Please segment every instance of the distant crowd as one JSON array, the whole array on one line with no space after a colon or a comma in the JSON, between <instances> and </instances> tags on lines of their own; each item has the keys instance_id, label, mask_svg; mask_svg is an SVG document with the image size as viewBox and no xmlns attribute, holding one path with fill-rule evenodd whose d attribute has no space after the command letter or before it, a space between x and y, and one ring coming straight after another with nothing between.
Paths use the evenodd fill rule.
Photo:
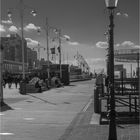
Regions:
<instances>
[{"instance_id":1,"label":"distant crowd","mask_svg":"<svg viewBox=\"0 0 140 140\"><path fill-rule=\"evenodd\" d=\"M13 83L15 86L15 88L19 88L18 87L23 80L22 75L20 74L14 74L16 75L12 74L8 73L8 74L3 75L3 87L5 88L7 84L9 89L10 89ZM32 82L32 79L36 78L40 79L36 82L36 86L40 80L41 81L47 84L47 86L49 89L48 84L48 80L47 76L48 78L47 74L33 73L31 74L27 74L25 77L24 82L29 83L31 80ZM51 73L50 78L52 81L54 78L54 77L58 79L59 79L59 75L55 73ZM57 82L58 82L58 80L54 80Z\"/></svg>"},{"instance_id":2,"label":"distant crowd","mask_svg":"<svg viewBox=\"0 0 140 140\"><path fill-rule=\"evenodd\" d=\"M22 79L22 76L20 75L15 75L7 74L9 75L4 75L3 78L3 87L5 88L8 83L8 87L11 88L12 84L15 84L16 89L18 85Z\"/></svg>"}]
</instances>

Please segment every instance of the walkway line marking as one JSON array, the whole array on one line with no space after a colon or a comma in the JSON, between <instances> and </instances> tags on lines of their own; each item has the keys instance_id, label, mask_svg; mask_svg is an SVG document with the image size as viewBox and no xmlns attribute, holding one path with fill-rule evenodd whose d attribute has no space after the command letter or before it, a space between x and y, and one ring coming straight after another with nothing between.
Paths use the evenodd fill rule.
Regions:
<instances>
[{"instance_id":1,"label":"walkway line marking","mask_svg":"<svg viewBox=\"0 0 140 140\"><path fill-rule=\"evenodd\" d=\"M21 110L23 108L13 108L16 110Z\"/></svg>"},{"instance_id":2,"label":"walkway line marking","mask_svg":"<svg viewBox=\"0 0 140 140\"><path fill-rule=\"evenodd\" d=\"M27 120L31 121L29 120L35 120L35 118L23 118L23 119L29 121Z\"/></svg>"},{"instance_id":3,"label":"walkway line marking","mask_svg":"<svg viewBox=\"0 0 140 140\"><path fill-rule=\"evenodd\" d=\"M0 135L14 135L14 133L0 133Z\"/></svg>"},{"instance_id":4,"label":"walkway line marking","mask_svg":"<svg viewBox=\"0 0 140 140\"><path fill-rule=\"evenodd\" d=\"M93 99L90 99L86 106L84 107L83 112L87 112L86 111L92 102Z\"/></svg>"},{"instance_id":5,"label":"walkway line marking","mask_svg":"<svg viewBox=\"0 0 140 140\"><path fill-rule=\"evenodd\" d=\"M6 114L0 113L0 117L1 116Z\"/></svg>"}]
</instances>

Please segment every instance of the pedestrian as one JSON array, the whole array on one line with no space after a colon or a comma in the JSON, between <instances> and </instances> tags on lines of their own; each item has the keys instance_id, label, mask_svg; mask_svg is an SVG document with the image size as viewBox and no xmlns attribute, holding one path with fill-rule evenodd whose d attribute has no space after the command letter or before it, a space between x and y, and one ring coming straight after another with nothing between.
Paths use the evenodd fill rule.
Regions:
<instances>
[{"instance_id":1,"label":"pedestrian","mask_svg":"<svg viewBox=\"0 0 140 140\"><path fill-rule=\"evenodd\" d=\"M9 75L7 80L9 89L11 88L12 84L12 77L13 76Z\"/></svg>"},{"instance_id":2,"label":"pedestrian","mask_svg":"<svg viewBox=\"0 0 140 140\"><path fill-rule=\"evenodd\" d=\"M42 91L41 86L39 82L39 79L35 84L35 88L39 88L39 92L41 93Z\"/></svg>"},{"instance_id":3,"label":"pedestrian","mask_svg":"<svg viewBox=\"0 0 140 140\"><path fill-rule=\"evenodd\" d=\"M14 81L16 89L17 89L18 81L17 75L16 77L15 75Z\"/></svg>"},{"instance_id":4,"label":"pedestrian","mask_svg":"<svg viewBox=\"0 0 140 140\"><path fill-rule=\"evenodd\" d=\"M47 89L50 89L49 80L47 79L45 79L45 81Z\"/></svg>"},{"instance_id":5,"label":"pedestrian","mask_svg":"<svg viewBox=\"0 0 140 140\"><path fill-rule=\"evenodd\" d=\"M3 80L3 85L4 89L6 87L6 83L4 78Z\"/></svg>"}]
</instances>

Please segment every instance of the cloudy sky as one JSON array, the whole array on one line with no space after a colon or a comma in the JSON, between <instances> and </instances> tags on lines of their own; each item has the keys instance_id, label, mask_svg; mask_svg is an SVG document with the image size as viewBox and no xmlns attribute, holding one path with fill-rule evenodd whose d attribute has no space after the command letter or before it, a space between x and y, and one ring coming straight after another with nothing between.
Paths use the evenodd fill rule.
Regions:
<instances>
[{"instance_id":1,"label":"cloudy sky","mask_svg":"<svg viewBox=\"0 0 140 140\"><path fill-rule=\"evenodd\" d=\"M62 38L62 44L63 52L62 61L67 61L68 60L70 64L74 63L74 57L77 51L85 58L90 66L92 71L100 69L105 68L106 65L105 60L107 52L106 48L107 46L105 33L108 29L109 20L108 17L108 13L106 9L104 0L24 0L25 7L24 14L24 37L27 38L28 46L33 47L37 47L39 41L40 42L41 49L42 47L40 56L46 59L46 51L42 48L46 48L46 39L45 28L46 16L48 19L49 25L58 28L62 30L62 35L66 35L66 37L70 37L69 42ZM118 3L118 7L115 12L115 27L114 36L115 48L130 48L139 47L139 0L120 0ZM16 32L20 34L20 27L19 4L19 0L1 0L1 19L0 28L1 36L6 36L11 33ZM52 38L55 35L50 31L49 43L50 47L58 46L58 42L52 42ZM37 16L33 17L30 13L33 8L37 11ZM7 11L9 7L12 12L12 17L10 18L7 17ZM41 29L40 33L36 32Z\"/></svg>"}]
</instances>

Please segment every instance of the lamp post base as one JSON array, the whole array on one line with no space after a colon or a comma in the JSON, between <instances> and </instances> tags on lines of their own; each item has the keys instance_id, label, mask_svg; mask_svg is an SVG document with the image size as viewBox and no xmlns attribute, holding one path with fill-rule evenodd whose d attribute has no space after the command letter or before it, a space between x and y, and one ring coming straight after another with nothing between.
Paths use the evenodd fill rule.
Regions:
<instances>
[{"instance_id":1,"label":"lamp post base","mask_svg":"<svg viewBox=\"0 0 140 140\"><path fill-rule=\"evenodd\" d=\"M117 136L116 127L116 121L115 123L116 119L115 121L116 113L116 111L114 110L110 110L109 115L109 121L110 119L109 126L109 135L108 140L117 140Z\"/></svg>"},{"instance_id":2,"label":"lamp post base","mask_svg":"<svg viewBox=\"0 0 140 140\"><path fill-rule=\"evenodd\" d=\"M1 101L0 102L0 107L6 106L5 105L5 104L3 100Z\"/></svg>"},{"instance_id":3,"label":"lamp post base","mask_svg":"<svg viewBox=\"0 0 140 140\"><path fill-rule=\"evenodd\" d=\"M20 94L26 95L26 84L25 80L24 80L20 82Z\"/></svg>"}]
</instances>

